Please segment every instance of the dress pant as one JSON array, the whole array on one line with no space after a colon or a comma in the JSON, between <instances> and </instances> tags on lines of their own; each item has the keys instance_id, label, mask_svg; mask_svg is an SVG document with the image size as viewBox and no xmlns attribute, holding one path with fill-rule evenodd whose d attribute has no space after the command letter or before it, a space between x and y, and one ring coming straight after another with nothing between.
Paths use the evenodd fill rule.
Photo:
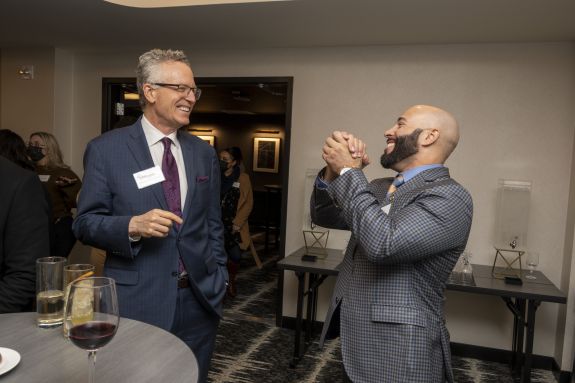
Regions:
<instances>
[{"instance_id":1,"label":"dress pant","mask_svg":"<svg viewBox=\"0 0 575 383\"><path fill-rule=\"evenodd\" d=\"M67 258L70 253L76 242L76 238L72 230L72 225L73 219L70 215L56 220L53 226L53 236L51 246L51 256L63 257Z\"/></svg>"},{"instance_id":2,"label":"dress pant","mask_svg":"<svg viewBox=\"0 0 575 383\"><path fill-rule=\"evenodd\" d=\"M220 319L216 314L207 311L197 300L190 287L178 288L178 300L173 324L170 332L183 340L194 353L198 363L199 371L199 383L206 383L211 359L215 344L216 334Z\"/></svg>"}]
</instances>

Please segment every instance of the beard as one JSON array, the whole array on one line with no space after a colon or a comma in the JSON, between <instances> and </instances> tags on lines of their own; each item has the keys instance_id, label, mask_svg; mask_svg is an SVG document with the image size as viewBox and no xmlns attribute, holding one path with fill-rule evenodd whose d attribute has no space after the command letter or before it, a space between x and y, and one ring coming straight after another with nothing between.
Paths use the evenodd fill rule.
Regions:
<instances>
[{"instance_id":1,"label":"beard","mask_svg":"<svg viewBox=\"0 0 575 383\"><path fill-rule=\"evenodd\" d=\"M418 138L422 131L422 129L415 129L411 134L407 135L399 136L396 138L395 147L390 153L386 154L385 152L381 155L380 160L381 166L387 169L390 168L394 165L403 160L417 153L418 152L418 148L417 144Z\"/></svg>"}]
</instances>

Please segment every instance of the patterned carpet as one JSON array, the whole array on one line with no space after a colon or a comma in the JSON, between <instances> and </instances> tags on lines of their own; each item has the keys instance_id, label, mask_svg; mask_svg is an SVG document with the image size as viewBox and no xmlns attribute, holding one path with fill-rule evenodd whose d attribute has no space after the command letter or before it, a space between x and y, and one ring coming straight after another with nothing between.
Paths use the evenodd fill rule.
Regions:
<instances>
[{"instance_id":1,"label":"patterned carpet","mask_svg":"<svg viewBox=\"0 0 575 383\"><path fill-rule=\"evenodd\" d=\"M215 383L340 383L347 382L344 378L339 339L329 342L322 350L318 349L317 343L313 343L295 370L289 367L293 349L294 331L275 327L275 304L277 285L277 270L275 266L277 255L264 256L262 249L258 249L264 265L261 271L257 269L249 253L243 258L238 279L238 296L232 300L226 300L224 318L220 325L210 372L209 381ZM453 356L454 377L457 383L513 383L508 365ZM545 370L533 370L532 375L532 383L556 383L553 373Z\"/></svg>"}]
</instances>

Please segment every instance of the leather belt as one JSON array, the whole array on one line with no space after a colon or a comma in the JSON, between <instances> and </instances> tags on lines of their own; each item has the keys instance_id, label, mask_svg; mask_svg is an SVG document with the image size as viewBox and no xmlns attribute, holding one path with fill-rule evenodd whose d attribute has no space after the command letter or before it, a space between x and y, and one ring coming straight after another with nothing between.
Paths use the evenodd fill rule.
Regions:
<instances>
[{"instance_id":1,"label":"leather belt","mask_svg":"<svg viewBox=\"0 0 575 383\"><path fill-rule=\"evenodd\" d=\"M189 277L185 276L183 278L179 278L177 284L179 289L180 288L186 288L190 287Z\"/></svg>"}]
</instances>

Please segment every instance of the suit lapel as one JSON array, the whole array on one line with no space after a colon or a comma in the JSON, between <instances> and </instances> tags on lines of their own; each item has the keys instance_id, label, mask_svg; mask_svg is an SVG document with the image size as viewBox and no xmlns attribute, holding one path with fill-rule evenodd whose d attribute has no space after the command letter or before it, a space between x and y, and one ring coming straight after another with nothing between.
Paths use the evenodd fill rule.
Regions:
<instances>
[{"instance_id":1,"label":"suit lapel","mask_svg":"<svg viewBox=\"0 0 575 383\"><path fill-rule=\"evenodd\" d=\"M126 129L130 129L130 138L127 144L129 149L137 163L140 170L148 169L155 166L141 125L141 120L137 121L139 122ZM157 183L141 190L144 191L147 189L152 192L163 210L169 210L164 194L161 183Z\"/></svg>"},{"instance_id":2,"label":"suit lapel","mask_svg":"<svg viewBox=\"0 0 575 383\"><path fill-rule=\"evenodd\" d=\"M178 139L180 143L185 166L188 188L184 205L183 217L187 217L190 212L191 201L196 188L196 172L198 161L199 160L197 151L193 151L193 143L189 136L187 138L186 133L179 131L178 134Z\"/></svg>"},{"instance_id":3,"label":"suit lapel","mask_svg":"<svg viewBox=\"0 0 575 383\"><path fill-rule=\"evenodd\" d=\"M407 195L413 191L421 188L432 187L434 182L439 181L443 179L449 179L449 171L447 167L439 167L423 171L398 188L394 194L396 203L397 203L400 198Z\"/></svg>"}]
</instances>

